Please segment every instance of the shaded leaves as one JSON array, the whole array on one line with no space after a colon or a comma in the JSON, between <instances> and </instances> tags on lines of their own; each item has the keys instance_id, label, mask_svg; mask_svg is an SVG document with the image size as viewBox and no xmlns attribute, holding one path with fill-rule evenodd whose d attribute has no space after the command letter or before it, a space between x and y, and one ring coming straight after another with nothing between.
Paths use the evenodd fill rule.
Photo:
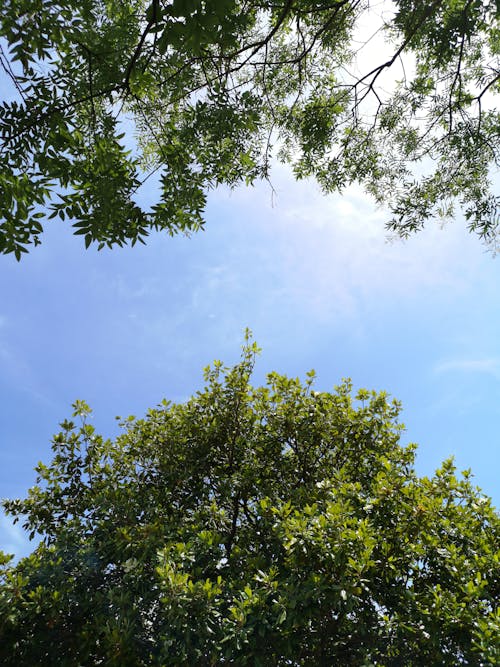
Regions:
<instances>
[{"instance_id":1,"label":"shaded leaves","mask_svg":"<svg viewBox=\"0 0 500 667\"><path fill-rule=\"evenodd\" d=\"M480 0L450 0L426 3L399 0L383 26L388 39L387 54L370 71L353 74L356 31L360 21L380 22L369 2L283 0L276 2L225 0L130 0L126 2L17 0L2 3L0 30L2 66L15 87L15 99L6 98L0 105L0 163L2 176L0 206L0 251L18 256L40 241L45 221L54 217L71 221L86 241L102 247L144 240L152 229L187 233L201 229L208 190L223 184L234 187L268 177L273 158L290 162L297 177L315 176L325 191L339 190L357 181L394 215L388 229L404 236L422 227L428 219L452 217L456 203L464 211L471 229L495 246L499 206L488 181L498 161L499 116L494 103L499 86L499 32L497 3ZM140 205L139 189L155 172L160 172L159 201L146 207ZM402 59L408 63L399 83L391 73Z\"/></svg>"}]
</instances>

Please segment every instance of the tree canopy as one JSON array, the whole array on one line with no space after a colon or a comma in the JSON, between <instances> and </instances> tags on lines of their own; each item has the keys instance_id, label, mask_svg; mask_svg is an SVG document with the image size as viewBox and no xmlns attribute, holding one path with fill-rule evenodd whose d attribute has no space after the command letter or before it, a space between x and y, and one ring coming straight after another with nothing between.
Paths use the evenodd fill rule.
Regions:
<instances>
[{"instance_id":1,"label":"tree canopy","mask_svg":"<svg viewBox=\"0 0 500 667\"><path fill-rule=\"evenodd\" d=\"M500 583L499 553L500 521L489 500L472 485L468 472L458 479L449 460L430 478L417 476L414 469L415 446L400 446L399 404L382 393L353 390L347 380L331 393L314 391L314 373L303 382L271 372L264 387L250 385L256 347L248 342L240 363L229 369L218 362L206 370L206 387L182 405L164 402L141 419L127 418L116 441L103 440L89 423L89 408L80 400L73 406L80 425L66 420L53 442L54 457L50 465L38 464L38 480L25 499L4 501L5 509L42 540L29 556L12 565L4 554L0 582L0 660L3 665L117 665L338 665L498 665L500 655L498 642Z\"/></svg>"},{"instance_id":2,"label":"tree canopy","mask_svg":"<svg viewBox=\"0 0 500 667\"><path fill-rule=\"evenodd\" d=\"M0 105L0 251L18 256L39 242L47 218L68 219L89 246L143 242L152 229L188 233L202 227L207 191L221 184L232 186L269 177L273 158L290 163L297 177L314 176L326 192L339 190L356 181L392 212L389 229L403 236L421 228L427 219L451 217L457 203L473 231L495 244L499 201L489 182L499 156L499 117L496 102L500 86L498 0L394 0L380 21L373 2L359 0L4 0L0 12L0 62L14 89ZM366 25L379 25L386 37L387 53L374 55L367 71L356 69L356 56ZM158 179L159 201L141 207L137 190L154 173Z\"/></svg>"}]
</instances>

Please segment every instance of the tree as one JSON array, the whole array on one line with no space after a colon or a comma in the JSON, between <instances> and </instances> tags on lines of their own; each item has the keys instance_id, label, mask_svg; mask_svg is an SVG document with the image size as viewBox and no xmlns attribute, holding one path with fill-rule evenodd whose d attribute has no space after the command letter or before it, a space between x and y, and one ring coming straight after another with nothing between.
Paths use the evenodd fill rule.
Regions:
<instances>
[{"instance_id":1,"label":"tree","mask_svg":"<svg viewBox=\"0 0 500 667\"><path fill-rule=\"evenodd\" d=\"M368 0L4 0L0 13L1 65L15 87L0 106L0 251L20 255L39 242L46 218L68 218L88 246L143 242L152 229L173 233L194 231L201 228L207 191L221 184L232 186L269 177L273 157L291 163L297 178L315 176L325 191L335 191L357 181L393 214L388 228L403 236L421 228L428 218L450 218L458 201L471 229L491 243L496 243L499 198L491 191L489 177L499 158L499 115L495 104L500 85L498 0L397 0L386 8L383 20ZM355 55L360 22L384 29L388 51L366 71L355 72ZM158 171L160 200L148 208L139 206L137 192L144 181Z\"/></svg>"},{"instance_id":2,"label":"tree","mask_svg":"<svg viewBox=\"0 0 500 667\"><path fill-rule=\"evenodd\" d=\"M449 460L430 478L417 476L413 468L415 446L400 446L399 404L382 394L360 390L354 398L348 381L331 393L313 391L314 373L309 374L305 383L272 372L263 388L249 385L257 347L249 342L238 365L228 369L218 362L206 370L206 388L181 405L164 402L142 419L129 418L123 422L124 431L114 442L101 439L88 422L89 408L79 400L74 406L81 425L66 420L53 442L54 458L49 466L38 464L38 481L25 500L4 501L5 509L42 540L30 556L13 565L4 555L0 595L0 659L3 665L177 665L498 665L499 536L500 521L489 500L472 486L468 473L458 480Z\"/></svg>"}]
</instances>

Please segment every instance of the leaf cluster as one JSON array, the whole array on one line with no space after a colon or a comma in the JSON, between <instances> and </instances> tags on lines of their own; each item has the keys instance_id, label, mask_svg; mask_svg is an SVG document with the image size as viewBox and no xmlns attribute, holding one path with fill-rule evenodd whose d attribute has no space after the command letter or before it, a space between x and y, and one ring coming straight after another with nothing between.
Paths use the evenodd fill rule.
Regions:
<instances>
[{"instance_id":1,"label":"leaf cluster","mask_svg":"<svg viewBox=\"0 0 500 667\"><path fill-rule=\"evenodd\" d=\"M38 480L25 499L5 501L4 508L42 541L30 556L13 565L3 557L0 590L0 661L5 665L247 665L498 665L499 519L488 499L472 486L468 472L458 479L449 460L430 478L419 478L413 469L415 446L400 446L399 405L383 394L363 390L354 395L348 380L331 392L315 392L313 372L304 382L272 372L264 387L252 387L250 380L257 348L249 341L237 366L228 369L218 362L206 370L206 387L182 405L164 402L141 419L122 420L123 433L113 441L102 439L89 423L90 410L82 400L75 404L74 420L64 422L53 442L54 457L49 466L38 464Z\"/></svg>"},{"instance_id":2,"label":"leaf cluster","mask_svg":"<svg viewBox=\"0 0 500 667\"><path fill-rule=\"evenodd\" d=\"M499 116L495 104L499 86L499 36L497 3L492 0L437 0L427 3L397 0L394 13L381 21L389 52L368 71L356 73L356 41L359 22L378 22L373 5L366 0L122 0L5 0L0 11L1 65L13 84L14 96L0 102L0 252L21 254L40 241L46 219L69 219L88 245L95 242L100 247L144 242L151 230L188 233L202 228L207 192L222 183L231 187L269 177L271 161L277 158L291 163L297 177L315 176L325 191L337 190L358 181L394 214L388 228L403 236L421 228L427 219L450 217L458 202L474 231L494 245L498 221L498 202L488 182L498 159ZM140 205L140 187L158 171L159 201L146 207ZM390 72L405 62L405 76L397 83Z\"/></svg>"}]
</instances>

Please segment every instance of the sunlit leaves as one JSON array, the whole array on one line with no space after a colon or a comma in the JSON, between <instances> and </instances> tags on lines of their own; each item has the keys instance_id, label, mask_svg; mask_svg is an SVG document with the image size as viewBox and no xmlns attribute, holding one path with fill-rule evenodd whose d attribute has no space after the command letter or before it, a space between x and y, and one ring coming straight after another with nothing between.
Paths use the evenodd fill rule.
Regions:
<instances>
[{"instance_id":1,"label":"sunlit leaves","mask_svg":"<svg viewBox=\"0 0 500 667\"><path fill-rule=\"evenodd\" d=\"M26 498L3 503L9 514L43 540L30 556L14 564L0 554L0 662L7 665L51 665L56 654L58 664L175 665L245 664L260 665L350 664L423 665L497 664L500 522L491 502L472 485L469 471L458 478L449 460L431 478L418 478L413 468L415 446L400 446L399 405L384 394L361 390L355 396L348 381L331 392L314 391L314 372L304 382L271 372L264 387L252 387L250 378L258 348L248 338L240 363L230 369L217 361L205 371L206 387L182 405L164 402L141 419L131 417L121 421L122 434L113 441L101 439L92 426L89 406L77 400L71 420L64 421L53 441L54 460L37 466L37 481Z\"/></svg>"}]
</instances>

